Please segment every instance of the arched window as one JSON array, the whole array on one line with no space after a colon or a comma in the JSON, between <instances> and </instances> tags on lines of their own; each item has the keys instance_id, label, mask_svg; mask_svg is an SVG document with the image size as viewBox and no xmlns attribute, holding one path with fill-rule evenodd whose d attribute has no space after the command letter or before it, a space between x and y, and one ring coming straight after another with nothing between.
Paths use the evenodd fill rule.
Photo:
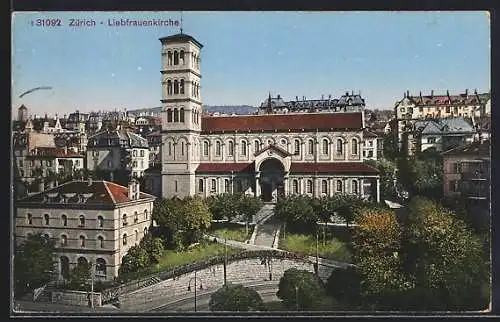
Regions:
<instances>
[{"instance_id":1,"label":"arched window","mask_svg":"<svg viewBox=\"0 0 500 322\"><path fill-rule=\"evenodd\" d=\"M352 181L352 185L351 192L354 194L358 194L358 182L355 180Z\"/></svg>"},{"instance_id":2,"label":"arched window","mask_svg":"<svg viewBox=\"0 0 500 322\"><path fill-rule=\"evenodd\" d=\"M138 230L135 230L135 240L136 242L139 241L139 234Z\"/></svg>"},{"instance_id":3,"label":"arched window","mask_svg":"<svg viewBox=\"0 0 500 322\"><path fill-rule=\"evenodd\" d=\"M337 147L336 145L337 150L337 154L339 155L343 154L343 143L342 139L337 139Z\"/></svg>"},{"instance_id":4,"label":"arched window","mask_svg":"<svg viewBox=\"0 0 500 322\"><path fill-rule=\"evenodd\" d=\"M175 192L178 192L178 182L176 179L174 182L174 186Z\"/></svg>"},{"instance_id":5,"label":"arched window","mask_svg":"<svg viewBox=\"0 0 500 322\"><path fill-rule=\"evenodd\" d=\"M172 111L169 107L169 109L167 109L167 122L170 122L168 123L172 122Z\"/></svg>"},{"instance_id":6,"label":"arched window","mask_svg":"<svg viewBox=\"0 0 500 322\"><path fill-rule=\"evenodd\" d=\"M199 92L200 86L198 83L196 86L196 97L199 97Z\"/></svg>"},{"instance_id":7,"label":"arched window","mask_svg":"<svg viewBox=\"0 0 500 322\"><path fill-rule=\"evenodd\" d=\"M179 121L179 110L176 108L175 107L173 112L174 114L174 123L180 122Z\"/></svg>"},{"instance_id":8,"label":"arched window","mask_svg":"<svg viewBox=\"0 0 500 322\"><path fill-rule=\"evenodd\" d=\"M174 80L174 84L173 89L174 94L179 94L179 82L176 80Z\"/></svg>"},{"instance_id":9,"label":"arched window","mask_svg":"<svg viewBox=\"0 0 500 322\"><path fill-rule=\"evenodd\" d=\"M61 217L62 223L63 226L67 226L67 216L63 214Z\"/></svg>"},{"instance_id":10,"label":"arched window","mask_svg":"<svg viewBox=\"0 0 500 322\"><path fill-rule=\"evenodd\" d=\"M246 141L242 141L241 144L241 154L245 156L247 155L247 143Z\"/></svg>"},{"instance_id":11,"label":"arched window","mask_svg":"<svg viewBox=\"0 0 500 322\"><path fill-rule=\"evenodd\" d=\"M144 216L145 220L148 220L148 211L146 208L144 211Z\"/></svg>"},{"instance_id":12,"label":"arched window","mask_svg":"<svg viewBox=\"0 0 500 322\"><path fill-rule=\"evenodd\" d=\"M307 180L307 193L313 193L313 185L312 180Z\"/></svg>"},{"instance_id":13,"label":"arched window","mask_svg":"<svg viewBox=\"0 0 500 322\"><path fill-rule=\"evenodd\" d=\"M180 94L184 94L185 92L185 84L184 79L181 79L180 82Z\"/></svg>"},{"instance_id":14,"label":"arched window","mask_svg":"<svg viewBox=\"0 0 500 322\"><path fill-rule=\"evenodd\" d=\"M98 216L97 219L98 228L99 227L103 227L104 219L102 216Z\"/></svg>"},{"instance_id":15,"label":"arched window","mask_svg":"<svg viewBox=\"0 0 500 322\"><path fill-rule=\"evenodd\" d=\"M171 80L167 80L167 93L168 95L172 95L173 91L172 85L172 81Z\"/></svg>"},{"instance_id":16,"label":"arched window","mask_svg":"<svg viewBox=\"0 0 500 322\"><path fill-rule=\"evenodd\" d=\"M358 143L356 139L352 139L352 151L351 151L354 155L358 154Z\"/></svg>"},{"instance_id":17,"label":"arched window","mask_svg":"<svg viewBox=\"0 0 500 322\"><path fill-rule=\"evenodd\" d=\"M64 256L61 256L60 258L60 262L61 276L66 279L69 278L70 269L69 266L69 261L68 257Z\"/></svg>"},{"instance_id":18,"label":"arched window","mask_svg":"<svg viewBox=\"0 0 500 322\"><path fill-rule=\"evenodd\" d=\"M62 236L61 234L61 247L66 247L67 245L67 236L63 234Z\"/></svg>"},{"instance_id":19,"label":"arched window","mask_svg":"<svg viewBox=\"0 0 500 322\"><path fill-rule=\"evenodd\" d=\"M297 138L295 141L294 139L294 153L295 155L299 155L300 153L300 142Z\"/></svg>"},{"instance_id":20,"label":"arched window","mask_svg":"<svg viewBox=\"0 0 500 322\"><path fill-rule=\"evenodd\" d=\"M127 219L127 214L123 214L122 217L122 222L123 226L126 226L128 224Z\"/></svg>"},{"instance_id":21,"label":"arched window","mask_svg":"<svg viewBox=\"0 0 500 322\"><path fill-rule=\"evenodd\" d=\"M221 154L221 145L220 141L216 141L216 149L215 154L218 156L222 155Z\"/></svg>"},{"instance_id":22,"label":"arched window","mask_svg":"<svg viewBox=\"0 0 500 322\"><path fill-rule=\"evenodd\" d=\"M168 142L168 155L171 156L172 156L172 143L170 142Z\"/></svg>"},{"instance_id":23,"label":"arched window","mask_svg":"<svg viewBox=\"0 0 500 322\"><path fill-rule=\"evenodd\" d=\"M139 220L138 213L136 210L134 213L134 223L137 223Z\"/></svg>"},{"instance_id":24,"label":"arched window","mask_svg":"<svg viewBox=\"0 0 500 322\"><path fill-rule=\"evenodd\" d=\"M86 258L84 257L79 257L77 261L77 265L79 266L88 264L88 262Z\"/></svg>"},{"instance_id":25,"label":"arched window","mask_svg":"<svg viewBox=\"0 0 500 322\"><path fill-rule=\"evenodd\" d=\"M99 257L96 261L96 267L95 265L96 274L97 276L106 277L107 272L106 267L106 262L104 259L100 258Z\"/></svg>"},{"instance_id":26,"label":"arched window","mask_svg":"<svg viewBox=\"0 0 500 322\"><path fill-rule=\"evenodd\" d=\"M146 236L148 232L148 228L146 226L143 231L143 235Z\"/></svg>"},{"instance_id":27,"label":"arched window","mask_svg":"<svg viewBox=\"0 0 500 322\"><path fill-rule=\"evenodd\" d=\"M217 184L216 179L212 179L211 182L211 192L217 192Z\"/></svg>"},{"instance_id":28,"label":"arched window","mask_svg":"<svg viewBox=\"0 0 500 322\"><path fill-rule=\"evenodd\" d=\"M298 194L299 193L299 189L298 180L293 180L292 186L293 184L292 190L294 194Z\"/></svg>"},{"instance_id":29,"label":"arched window","mask_svg":"<svg viewBox=\"0 0 500 322\"><path fill-rule=\"evenodd\" d=\"M314 142L313 140L309 140L308 143L308 154L313 154L314 152Z\"/></svg>"},{"instance_id":30,"label":"arched window","mask_svg":"<svg viewBox=\"0 0 500 322\"><path fill-rule=\"evenodd\" d=\"M228 154L229 156L233 156L234 154L234 143L233 141L229 141L228 144Z\"/></svg>"},{"instance_id":31,"label":"arched window","mask_svg":"<svg viewBox=\"0 0 500 322\"><path fill-rule=\"evenodd\" d=\"M209 154L209 143L206 141L204 141L203 144L203 154L204 156L208 156Z\"/></svg>"},{"instance_id":32,"label":"arched window","mask_svg":"<svg viewBox=\"0 0 500 322\"><path fill-rule=\"evenodd\" d=\"M181 108L180 111L180 122L183 123L185 122L185 112L184 108Z\"/></svg>"},{"instance_id":33,"label":"arched window","mask_svg":"<svg viewBox=\"0 0 500 322\"><path fill-rule=\"evenodd\" d=\"M185 152L185 144L183 140L181 143L181 156L184 156Z\"/></svg>"},{"instance_id":34,"label":"arched window","mask_svg":"<svg viewBox=\"0 0 500 322\"><path fill-rule=\"evenodd\" d=\"M323 143L322 146L323 150L323 154L328 155L329 153L329 143L327 139L323 139Z\"/></svg>"},{"instance_id":35,"label":"arched window","mask_svg":"<svg viewBox=\"0 0 500 322\"><path fill-rule=\"evenodd\" d=\"M172 52L170 51L167 52L168 61L168 65L171 66L172 64Z\"/></svg>"},{"instance_id":36,"label":"arched window","mask_svg":"<svg viewBox=\"0 0 500 322\"><path fill-rule=\"evenodd\" d=\"M100 248L104 248L104 237L102 236L98 236L98 244Z\"/></svg>"},{"instance_id":37,"label":"arched window","mask_svg":"<svg viewBox=\"0 0 500 322\"><path fill-rule=\"evenodd\" d=\"M85 247L85 236L81 235L79 237L80 242L80 246L83 247Z\"/></svg>"},{"instance_id":38,"label":"arched window","mask_svg":"<svg viewBox=\"0 0 500 322\"><path fill-rule=\"evenodd\" d=\"M229 179L225 179L224 182L224 191L225 193L229 193L230 191L230 183Z\"/></svg>"},{"instance_id":39,"label":"arched window","mask_svg":"<svg viewBox=\"0 0 500 322\"><path fill-rule=\"evenodd\" d=\"M32 225L32 219L33 221L32 215L33 214L29 213L27 215L27 224Z\"/></svg>"},{"instance_id":40,"label":"arched window","mask_svg":"<svg viewBox=\"0 0 500 322\"><path fill-rule=\"evenodd\" d=\"M79 227L84 227L85 225L85 217L82 215L80 215L79 218Z\"/></svg>"},{"instance_id":41,"label":"arched window","mask_svg":"<svg viewBox=\"0 0 500 322\"><path fill-rule=\"evenodd\" d=\"M179 53L176 51L174 51L174 65L178 65L179 63Z\"/></svg>"},{"instance_id":42,"label":"arched window","mask_svg":"<svg viewBox=\"0 0 500 322\"><path fill-rule=\"evenodd\" d=\"M199 192L203 192L204 190L204 181L203 179L199 179L198 184L198 186Z\"/></svg>"},{"instance_id":43,"label":"arched window","mask_svg":"<svg viewBox=\"0 0 500 322\"><path fill-rule=\"evenodd\" d=\"M258 153L260 150L260 144L259 140L255 140L254 143L254 153Z\"/></svg>"},{"instance_id":44,"label":"arched window","mask_svg":"<svg viewBox=\"0 0 500 322\"><path fill-rule=\"evenodd\" d=\"M322 193L327 194L328 194L328 184L327 180L322 180Z\"/></svg>"},{"instance_id":45,"label":"arched window","mask_svg":"<svg viewBox=\"0 0 500 322\"><path fill-rule=\"evenodd\" d=\"M45 225L49 225L50 223L50 219L48 214L44 214L44 223Z\"/></svg>"},{"instance_id":46,"label":"arched window","mask_svg":"<svg viewBox=\"0 0 500 322\"><path fill-rule=\"evenodd\" d=\"M185 64L185 57L184 59L185 54L184 50L181 50L180 53L179 58L180 60L180 64L183 65Z\"/></svg>"},{"instance_id":47,"label":"arched window","mask_svg":"<svg viewBox=\"0 0 500 322\"><path fill-rule=\"evenodd\" d=\"M127 245L127 234L125 234L127 233L123 234L122 243L124 246Z\"/></svg>"},{"instance_id":48,"label":"arched window","mask_svg":"<svg viewBox=\"0 0 500 322\"><path fill-rule=\"evenodd\" d=\"M337 180L336 183L336 191L338 192L342 192L343 188L343 185L342 180Z\"/></svg>"}]
</instances>

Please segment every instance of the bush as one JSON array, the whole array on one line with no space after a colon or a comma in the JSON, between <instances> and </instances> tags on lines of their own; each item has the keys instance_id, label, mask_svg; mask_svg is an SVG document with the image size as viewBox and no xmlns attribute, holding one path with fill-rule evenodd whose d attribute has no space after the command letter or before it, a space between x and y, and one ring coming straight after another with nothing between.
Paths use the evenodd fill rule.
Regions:
<instances>
[{"instance_id":1,"label":"bush","mask_svg":"<svg viewBox=\"0 0 500 322\"><path fill-rule=\"evenodd\" d=\"M211 295L209 306L212 311L261 311L265 309L264 304L259 294L255 290L239 285L231 285L229 284L221 288Z\"/></svg>"},{"instance_id":2,"label":"bush","mask_svg":"<svg viewBox=\"0 0 500 322\"><path fill-rule=\"evenodd\" d=\"M291 309L295 308L299 310L303 310L312 309L319 300L325 296L325 292L323 284L318 276L308 271L292 268L285 271L283 276L280 280L277 295L283 302L285 306Z\"/></svg>"}]
</instances>

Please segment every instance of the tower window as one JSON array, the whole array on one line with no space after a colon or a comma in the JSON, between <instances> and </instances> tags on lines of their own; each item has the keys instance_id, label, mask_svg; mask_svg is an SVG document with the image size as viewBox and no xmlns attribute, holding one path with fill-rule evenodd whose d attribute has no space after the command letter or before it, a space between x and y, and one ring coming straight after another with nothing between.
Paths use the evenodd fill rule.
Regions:
<instances>
[{"instance_id":1,"label":"tower window","mask_svg":"<svg viewBox=\"0 0 500 322\"><path fill-rule=\"evenodd\" d=\"M181 108L180 111L180 122L183 123L184 123L185 119L185 112L184 108Z\"/></svg>"},{"instance_id":2,"label":"tower window","mask_svg":"<svg viewBox=\"0 0 500 322\"><path fill-rule=\"evenodd\" d=\"M168 155L171 156L172 154L172 143L170 142L168 142Z\"/></svg>"},{"instance_id":3,"label":"tower window","mask_svg":"<svg viewBox=\"0 0 500 322\"><path fill-rule=\"evenodd\" d=\"M167 109L167 121L168 123L172 122L172 111L169 107L169 109Z\"/></svg>"},{"instance_id":4,"label":"tower window","mask_svg":"<svg viewBox=\"0 0 500 322\"><path fill-rule=\"evenodd\" d=\"M181 142L181 155L184 156L185 152L185 143L183 142Z\"/></svg>"},{"instance_id":5,"label":"tower window","mask_svg":"<svg viewBox=\"0 0 500 322\"><path fill-rule=\"evenodd\" d=\"M203 144L203 154L204 156L208 156L209 154L209 143L206 141L204 141Z\"/></svg>"},{"instance_id":6,"label":"tower window","mask_svg":"<svg viewBox=\"0 0 500 322\"><path fill-rule=\"evenodd\" d=\"M175 187L175 192L178 192L178 182L176 179L174 183Z\"/></svg>"},{"instance_id":7,"label":"tower window","mask_svg":"<svg viewBox=\"0 0 500 322\"><path fill-rule=\"evenodd\" d=\"M184 50L181 50L180 53L179 57L180 61L180 64L183 65L185 64L185 60L184 58L185 54Z\"/></svg>"},{"instance_id":8,"label":"tower window","mask_svg":"<svg viewBox=\"0 0 500 322\"><path fill-rule=\"evenodd\" d=\"M234 154L234 145L233 141L229 141L228 146L228 154L229 156L233 156Z\"/></svg>"},{"instance_id":9,"label":"tower window","mask_svg":"<svg viewBox=\"0 0 500 322\"><path fill-rule=\"evenodd\" d=\"M178 51L174 51L174 65L178 65L179 63L179 55Z\"/></svg>"},{"instance_id":10,"label":"tower window","mask_svg":"<svg viewBox=\"0 0 500 322\"><path fill-rule=\"evenodd\" d=\"M180 94L184 94L184 81L182 78L180 81Z\"/></svg>"},{"instance_id":11,"label":"tower window","mask_svg":"<svg viewBox=\"0 0 500 322\"><path fill-rule=\"evenodd\" d=\"M173 87L174 94L179 94L179 82L176 80L174 80L174 87L173 85L174 89Z\"/></svg>"},{"instance_id":12,"label":"tower window","mask_svg":"<svg viewBox=\"0 0 500 322\"><path fill-rule=\"evenodd\" d=\"M172 82L173 81L169 80L167 82L167 93L168 95L172 95Z\"/></svg>"},{"instance_id":13,"label":"tower window","mask_svg":"<svg viewBox=\"0 0 500 322\"><path fill-rule=\"evenodd\" d=\"M180 122L179 121L179 110L176 108L174 108L174 123Z\"/></svg>"},{"instance_id":14,"label":"tower window","mask_svg":"<svg viewBox=\"0 0 500 322\"><path fill-rule=\"evenodd\" d=\"M168 66L171 66L172 64L172 53L173 52L169 51L167 53Z\"/></svg>"}]
</instances>

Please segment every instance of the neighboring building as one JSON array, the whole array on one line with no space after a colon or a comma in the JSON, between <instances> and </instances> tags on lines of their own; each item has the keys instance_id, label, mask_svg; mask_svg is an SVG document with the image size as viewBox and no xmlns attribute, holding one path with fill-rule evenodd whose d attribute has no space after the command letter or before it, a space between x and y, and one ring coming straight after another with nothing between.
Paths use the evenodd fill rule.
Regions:
<instances>
[{"instance_id":1,"label":"neighboring building","mask_svg":"<svg viewBox=\"0 0 500 322\"><path fill-rule=\"evenodd\" d=\"M273 106L272 99L262 105L270 107L267 114L219 117L203 115L200 87L200 52L202 45L192 37L184 34L178 34L160 39L162 46L162 78L163 107L162 132L163 137L162 156L162 168L155 171L148 171L148 181L161 176L163 197L167 198L197 195L206 196L214 194L240 192L262 197L263 201L275 201L280 195L301 194L314 196L331 195L335 193L352 194L379 200L379 178L377 169L363 163L362 148L364 123L363 112L268 114L275 112L279 104ZM362 108L364 102L360 99L357 108ZM151 188L157 187L157 183L150 183Z\"/></svg>"},{"instance_id":2,"label":"neighboring building","mask_svg":"<svg viewBox=\"0 0 500 322\"><path fill-rule=\"evenodd\" d=\"M138 182L131 182L128 187L121 186L111 182L91 180L87 181L72 181L43 192L18 200L15 222L15 236L16 242L23 242L28 235L40 233L56 241L56 249L54 257L57 263L57 270L60 279L67 279L71 270L80 263L90 262L94 264L96 280L111 281L118 275L118 270L123 257L132 245L137 245L148 232L152 222L153 202L155 197L140 191Z\"/></svg>"},{"instance_id":3,"label":"neighboring building","mask_svg":"<svg viewBox=\"0 0 500 322\"><path fill-rule=\"evenodd\" d=\"M137 118L136 117L134 124L136 129L136 133L141 135L141 136L145 137L149 134L155 132L159 132L161 129L161 118L159 117L142 116Z\"/></svg>"},{"instance_id":4,"label":"neighboring building","mask_svg":"<svg viewBox=\"0 0 500 322\"><path fill-rule=\"evenodd\" d=\"M89 134L91 135L101 131L103 124L102 116L100 113L92 112L89 115L86 125L86 129Z\"/></svg>"},{"instance_id":5,"label":"neighboring building","mask_svg":"<svg viewBox=\"0 0 500 322\"><path fill-rule=\"evenodd\" d=\"M29 116L27 107L23 104L18 108L18 119L16 119L20 122L25 122L27 121Z\"/></svg>"},{"instance_id":6,"label":"neighboring building","mask_svg":"<svg viewBox=\"0 0 500 322\"><path fill-rule=\"evenodd\" d=\"M85 113L80 113L78 110L74 113L69 114L69 115L67 119L65 128L71 130L75 131L82 132L82 133L86 131L86 123L88 122L89 118L89 114Z\"/></svg>"},{"instance_id":7,"label":"neighboring building","mask_svg":"<svg viewBox=\"0 0 500 322\"><path fill-rule=\"evenodd\" d=\"M148 142L149 148L149 158L150 166L161 163L161 154L162 136L161 131L156 131L146 135L146 138Z\"/></svg>"},{"instance_id":8,"label":"neighboring building","mask_svg":"<svg viewBox=\"0 0 500 322\"><path fill-rule=\"evenodd\" d=\"M268 98L261 104L258 114L287 113L304 113L309 112L313 113L322 112L359 112L364 110L365 106L365 100L358 94L350 93L347 92L339 98L332 99L330 94L327 100L323 98L315 100L307 100L304 96L300 101L297 95L296 101L284 101L278 93L277 98L272 98L270 94Z\"/></svg>"},{"instance_id":9,"label":"neighboring building","mask_svg":"<svg viewBox=\"0 0 500 322\"><path fill-rule=\"evenodd\" d=\"M363 152L363 158L367 160L377 160L378 156L378 136L370 131L364 130L363 133L363 142L362 146Z\"/></svg>"},{"instance_id":10,"label":"neighboring building","mask_svg":"<svg viewBox=\"0 0 500 322\"><path fill-rule=\"evenodd\" d=\"M413 131L405 133L403 140L403 144L404 150L407 155L413 155L424 151L431 148L439 152L445 151L455 147L467 144L473 142L476 131L471 124L466 121L463 117L446 118L431 120L421 120L413 122Z\"/></svg>"},{"instance_id":11,"label":"neighboring building","mask_svg":"<svg viewBox=\"0 0 500 322\"><path fill-rule=\"evenodd\" d=\"M88 139L87 154L87 169L91 171L99 170L112 172L117 171L130 171L133 177L142 177L145 171L149 166L149 149L147 140L136 134L130 131L124 130L117 130L113 131L103 131L92 136Z\"/></svg>"},{"instance_id":12,"label":"neighboring building","mask_svg":"<svg viewBox=\"0 0 500 322\"><path fill-rule=\"evenodd\" d=\"M448 197L452 196L461 198L465 200L470 204L482 205L489 209L490 193L490 177L491 161L490 140L476 141L470 144L452 149L442 153L443 157L444 185L444 195Z\"/></svg>"},{"instance_id":13,"label":"neighboring building","mask_svg":"<svg viewBox=\"0 0 500 322\"><path fill-rule=\"evenodd\" d=\"M19 161L19 166L20 176L28 182L31 182L37 178L47 178L50 173L57 174L65 173L66 174L73 174L78 170L84 169L84 155L67 149L68 148L40 147L36 147L24 156L24 161Z\"/></svg>"},{"instance_id":14,"label":"neighboring building","mask_svg":"<svg viewBox=\"0 0 500 322\"><path fill-rule=\"evenodd\" d=\"M464 94L450 95L448 91L445 95L435 95L432 90L430 95L423 96L421 92L419 96L411 96L409 92L404 93L404 98L400 101L396 102L395 107L396 122L394 132L397 139L399 151L403 150L403 137L411 128L411 121L425 119L435 119L451 117L479 118L484 116L491 115L491 97L490 93L483 93L479 94L476 90L471 94L467 89Z\"/></svg>"}]
</instances>

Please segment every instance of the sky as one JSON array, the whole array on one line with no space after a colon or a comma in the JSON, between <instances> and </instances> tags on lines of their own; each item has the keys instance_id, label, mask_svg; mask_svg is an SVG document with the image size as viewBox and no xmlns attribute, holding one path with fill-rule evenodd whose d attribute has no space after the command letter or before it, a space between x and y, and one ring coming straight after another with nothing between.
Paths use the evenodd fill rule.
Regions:
<instances>
[{"instance_id":1,"label":"sky","mask_svg":"<svg viewBox=\"0 0 500 322\"><path fill-rule=\"evenodd\" d=\"M270 93L273 97L279 94L286 100L294 100L296 96L317 99L330 96L338 98L347 91L361 93L369 109L391 109L407 89L412 94L447 93L463 93L467 87L470 91L486 92L490 91L490 25L487 13L478 11L460 12L39 12L19 12L12 15L12 111L17 115L16 109L22 104L27 106L31 114L45 115L68 114L76 110L83 112L120 109L129 110L161 106L161 45L159 38L179 33L179 26L108 26L108 19L144 19L182 20L183 32L192 36L204 45L201 54L201 97L204 105L245 105L260 106ZM69 27L70 19L96 20L96 27ZM36 26L37 19L53 19L61 21L59 26ZM48 86L52 89L38 90L19 98L24 91L41 86Z\"/></svg>"}]
</instances>

